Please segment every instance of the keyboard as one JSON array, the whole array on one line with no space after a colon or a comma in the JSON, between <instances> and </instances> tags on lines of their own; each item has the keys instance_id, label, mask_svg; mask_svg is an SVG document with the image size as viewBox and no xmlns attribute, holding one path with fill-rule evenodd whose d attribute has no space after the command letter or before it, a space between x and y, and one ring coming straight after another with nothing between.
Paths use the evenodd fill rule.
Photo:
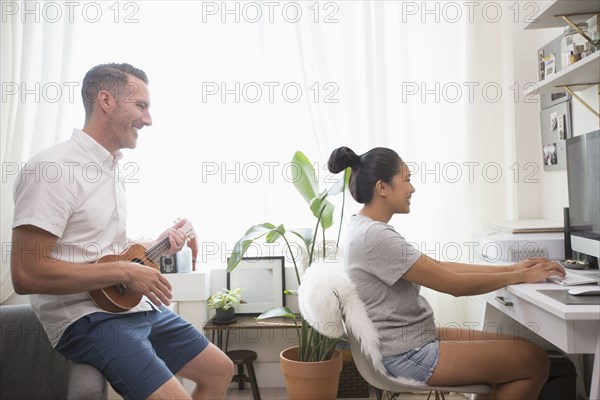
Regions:
<instances>
[{"instance_id":1,"label":"keyboard","mask_svg":"<svg viewBox=\"0 0 600 400\"><path fill-rule=\"evenodd\" d=\"M590 275L586 276L578 274L573 273L569 271L566 271L566 275L564 278L557 275L551 276L546 281L558 284L562 286L569 286L589 284L599 284L600 280L599 275Z\"/></svg>"}]
</instances>

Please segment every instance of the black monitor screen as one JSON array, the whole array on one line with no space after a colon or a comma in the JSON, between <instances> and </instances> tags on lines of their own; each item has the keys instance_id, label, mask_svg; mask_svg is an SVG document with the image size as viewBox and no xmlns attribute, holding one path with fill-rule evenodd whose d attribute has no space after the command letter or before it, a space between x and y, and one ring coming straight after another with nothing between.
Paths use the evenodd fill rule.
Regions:
<instances>
[{"instance_id":1,"label":"black monitor screen","mask_svg":"<svg viewBox=\"0 0 600 400\"><path fill-rule=\"evenodd\" d=\"M566 145L570 225L572 250L592 256L600 257L600 129L583 135L568 139Z\"/></svg>"}]
</instances>

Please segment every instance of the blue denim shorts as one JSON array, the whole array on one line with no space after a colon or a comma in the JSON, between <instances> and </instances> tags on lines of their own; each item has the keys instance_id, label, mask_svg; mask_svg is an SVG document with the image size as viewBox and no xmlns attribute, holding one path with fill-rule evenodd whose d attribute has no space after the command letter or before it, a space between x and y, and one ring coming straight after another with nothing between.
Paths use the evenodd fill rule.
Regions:
<instances>
[{"instance_id":1,"label":"blue denim shorts","mask_svg":"<svg viewBox=\"0 0 600 400\"><path fill-rule=\"evenodd\" d=\"M145 399L176 374L181 368L204 350L209 343L205 336L190 324L166 307L162 307L159 311L140 312L127 314L113 314L101 312L90 314L79 319L66 330L56 349L67 358L77 362L92 365L104 375L116 391L125 399Z\"/></svg>"},{"instance_id":2,"label":"blue denim shorts","mask_svg":"<svg viewBox=\"0 0 600 400\"><path fill-rule=\"evenodd\" d=\"M397 355L383 357L383 364L391 375L395 377L411 379L426 384L429 379L432 375L438 361L439 353L439 342L435 340L422 346Z\"/></svg>"}]
</instances>

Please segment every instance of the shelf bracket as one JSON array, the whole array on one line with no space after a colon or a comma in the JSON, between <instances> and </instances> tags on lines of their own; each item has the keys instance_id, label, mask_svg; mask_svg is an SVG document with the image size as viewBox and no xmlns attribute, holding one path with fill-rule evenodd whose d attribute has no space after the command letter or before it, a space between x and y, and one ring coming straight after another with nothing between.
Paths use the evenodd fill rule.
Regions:
<instances>
[{"instance_id":1,"label":"shelf bracket","mask_svg":"<svg viewBox=\"0 0 600 400\"><path fill-rule=\"evenodd\" d=\"M584 37L588 42L593 44L593 42L589 35L588 35L579 28L569 17L573 15L597 15L597 13L582 13L580 14L571 14L559 15L555 15L555 17L560 18L561 18L571 27Z\"/></svg>"},{"instance_id":2,"label":"shelf bracket","mask_svg":"<svg viewBox=\"0 0 600 400\"><path fill-rule=\"evenodd\" d=\"M585 107L591 112L598 118L600 119L600 113L592 108L589 104L575 93L569 86L565 85L561 86L558 86L563 88L576 99ZM598 84L599 92L600 90L600 84Z\"/></svg>"}]
</instances>

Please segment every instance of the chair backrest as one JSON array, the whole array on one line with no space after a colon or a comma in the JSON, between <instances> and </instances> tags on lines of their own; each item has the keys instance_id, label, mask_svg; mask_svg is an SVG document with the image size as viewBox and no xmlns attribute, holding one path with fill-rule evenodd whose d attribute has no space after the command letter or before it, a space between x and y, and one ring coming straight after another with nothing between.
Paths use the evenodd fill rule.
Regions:
<instances>
[{"instance_id":1,"label":"chair backrest","mask_svg":"<svg viewBox=\"0 0 600 400\"><path fill-rule=\"evenodd\" d=\"M352 351L365 358L363 369L365 373L365 379L374 386L379 387L368 380L366 376L381 376L400 384L416 386L420 384L415 380L391 377L383 365L380 350L380 337L374 325L368 315L366 308L348 274L338 264L313 264L306 272L299 290L299 304L302 315L309 323L323 334L328 336L332 332L345 332L353 339L354 345ZM331 329L331 325L340 326L335 329ZM330 328L325 330L321 328Z\"/></svg>"},{"instance_id":2,"label":"chair backrest","mask_svg":"<svg viewBox=\"0 0 600 400\"><path fill-rule=\"evenodd\" d=\"M63 356L53 349L43 329L30 305L0 306L0 399L66 399L68 390L69 368L69 363Z\"/></svg>"}]
</instances>

